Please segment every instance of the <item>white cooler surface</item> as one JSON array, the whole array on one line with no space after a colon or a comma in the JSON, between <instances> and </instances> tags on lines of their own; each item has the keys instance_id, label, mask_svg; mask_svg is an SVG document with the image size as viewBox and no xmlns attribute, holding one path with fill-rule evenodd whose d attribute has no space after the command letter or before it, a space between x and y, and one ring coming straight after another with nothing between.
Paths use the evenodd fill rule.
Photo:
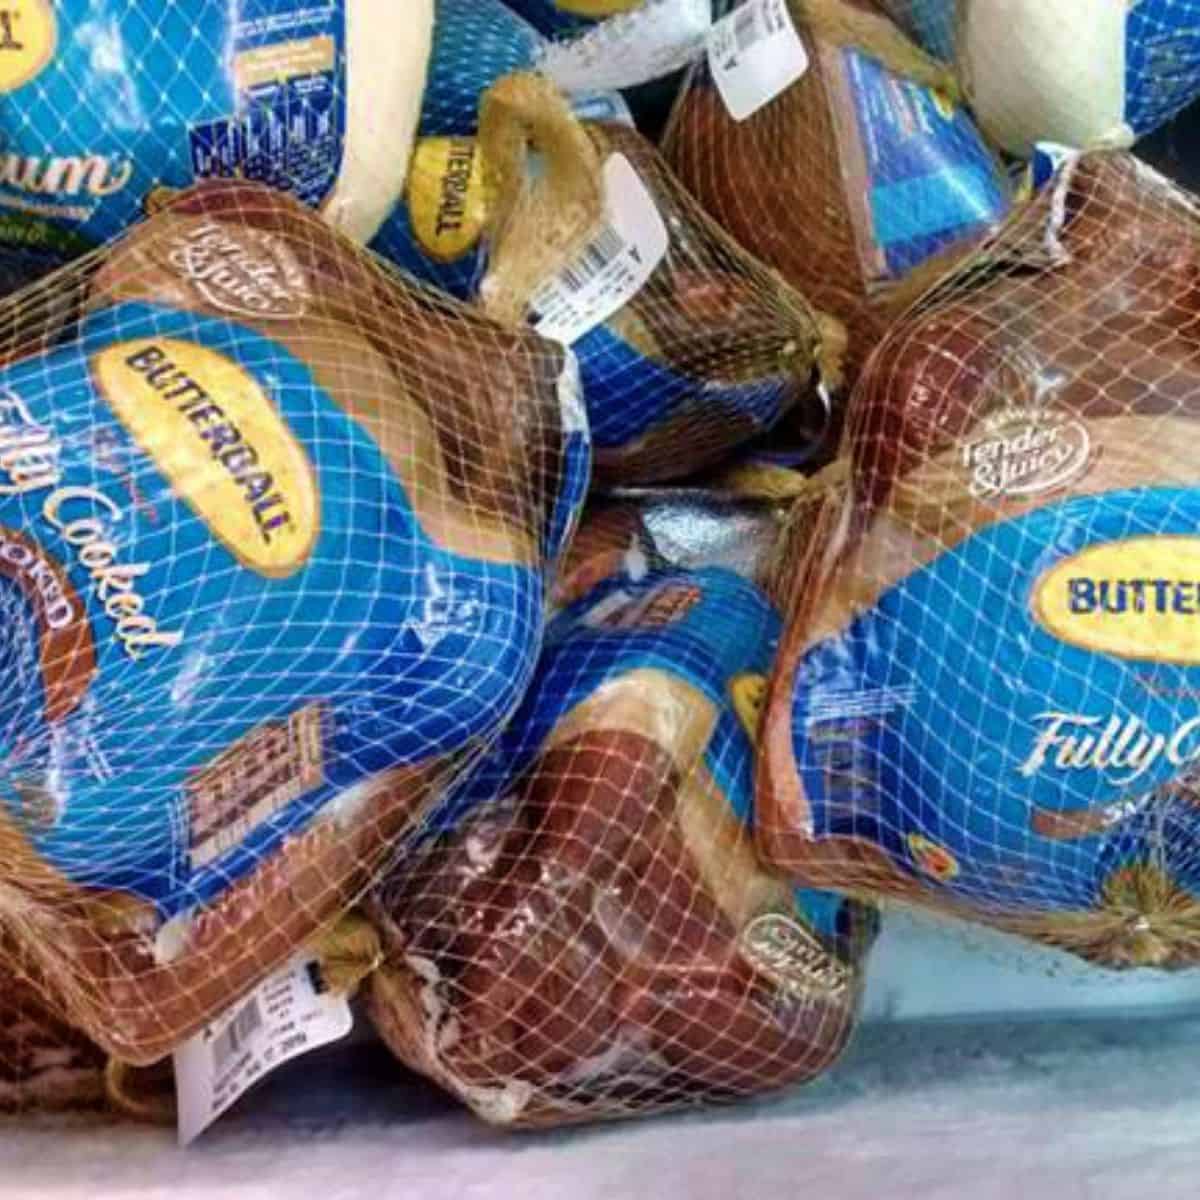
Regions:
<instances>
[{"instance_id":1,"label":"white cooler surface","mask_svg":"<svg viewBox=\"0 0 1200 1200\"><path fill-rule=\"evenodd\" d=\"M481 1125L434 1089L400 1071L380 1047L357 1040L310 1055L268 1079L189 1149L179 1150L168 1132L78 1120L8 1122L0 1132L0 1195L32 1200L189 1200L195 1196L239 1200L342 1200L346 1198L437 1200L633 1200L1013 1200L1193 1200L1200 1192L1200 978L1097 974L1002 939L892 917L875 955L865 1023L849 1053L829 1075L804 1090L739 1108L537 1135L497 1133Z\"/></svg>"}]
</instances>

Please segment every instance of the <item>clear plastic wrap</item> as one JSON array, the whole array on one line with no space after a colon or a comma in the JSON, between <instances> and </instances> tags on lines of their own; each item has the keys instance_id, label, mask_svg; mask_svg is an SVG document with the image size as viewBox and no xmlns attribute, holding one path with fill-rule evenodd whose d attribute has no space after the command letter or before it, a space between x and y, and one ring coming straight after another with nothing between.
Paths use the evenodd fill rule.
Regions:
<instances>
[{"instance_id":1,"label":"clear plastic wrap","mask_svg":"<svg viewBox=\"0 0 1200 1200\"><path fill-rule=\"evenodd\" d=\"M253 183L215 180L186 193L113 245L0 305L0 929L51 984L61 1013L117 1058L142 1064L160 1057L319 934L370 884L402 834L419 823L427 804L498 732L521 700L540 650L549 569L569 541L589 479L590 445L573 358L560 347L398 282L294 200Z\"/></svg>"},{"instance_id":2,"label":"clear plastic wrap","mask_svg":"<svg viewBox=\"0 0 1200 1200\"><path fill-rule=\"evenodd\" d=\"M870 360L852 399L842 456L796 510L777 578L789 625L768 697L755 816L760 845L769 861L805 883L892 897L1052 943L1105 966L1184 967L1200 959L1200 869L1196 817L1200 676L1195 418L1200 374L1200 211L1195 200L1126 153L1069 157L1050 182L972 262L947 279L892 329Z\"/></svg>"},{"instance_id":3,"label":"clear plastic wrap","mask_svg":"<svg viewBox=\"0 0 1200 1200\"><path fill-rule=\"evenodd\" d=\"M750 829L753 767L751 733L779 622L760 591L729 571L650 571L636 554L552 622L535 683L516 720L474 777L441 805L424 840L370 898L369 912L381 934L385 962L370 983L368 1012L400 1060L435 1079L490 1122L509 1126L554 1125L727 1101L810 1079L832 1063L850 1035L861 987L860 963L875 934L874 911L826 893L796 890L767 872L755 857ZM583 579L585 557L599 576L614 540L612 525L581 537L566 578Z\"/></svg>"}]
</instances>

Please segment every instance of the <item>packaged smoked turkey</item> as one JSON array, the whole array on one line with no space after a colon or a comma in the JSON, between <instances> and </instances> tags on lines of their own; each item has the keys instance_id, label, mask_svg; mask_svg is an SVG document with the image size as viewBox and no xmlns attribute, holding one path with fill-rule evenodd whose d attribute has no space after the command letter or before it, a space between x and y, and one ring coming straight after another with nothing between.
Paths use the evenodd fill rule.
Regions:
<instances>
[{"instance_id":1,"label":"packaged smoked turkey","mask_svg":"<svg viewBox=\"0 0 1200 1200\"><path fill-rule=\"evenodd\" d=\"M1002 148L1027 157L1039 141L1047 141L1081 148L1126 146L1170 121L1200 94L1200 0L972 0L881 0L882 6L932 53L956 66L981 126Z\"/></svg>"},{"instance_id":2,"label":"packaged smoked turkey","mask_svg":"<svg viewBox=\"0 0 1200 1200\"><path fill-rule=\"evenodd\" d=\"M892 897L1029 936L1107 966L1184 967L1200 961L1200 858L1196 764L1200 761L1199 502L1196 446L1200 388L1200 212L1195 201L1128 154L1070 156L1027 211L896 325L870 360L851 402L842 458L825 475L825 490L798 509L780 583L789 623L768 696L757 793L757 834L766 859L799 882Z\"/></svg>"},{"instance_id":3,"label":"packaged smoked turkey","mask_svg":"<svg viewBox=\"0 0 1200 1200\"><path fill-rule=\"evenodd\" d=\"M569 540L589 477L589 442L574 362L563 348L397 282L296 201L251 182L219 181L191 190L107 249L0 305L0 906L0 925L60 993L66 1018L119 1059L140 1064L160 1057L319 934L373 879L393 843L506 722L523 696L539 653L550 569Z\"/></svg>"},{"instance_id":4,"label":"packaged smoked turkey","mask_svg":"<svg viewBox=\"0 0 1200 1200\"><path fill-rule=\"evenodd\" d=\"M851 379L885 328L890 314L953 258L1000 222L1010 207L1010 187L1002 167L956 98L953 73L921 51L864 0L726 0L706 57L695 65L676 104L662 148L678 178L736 240L824 310L848 325Z\"/></svg>"},{"instance_id":5,"label":"packaged smoked turkey","mask_svg":"<svg viewBox=\"0 0 1200 1200\"><path fill-rule=\"evenodd\" d=\"M235 177L263 182L320 209L338 229L363 242L373 235L401 192L425 83L432 21L432 0L333 0L318 5L298 0L203 0L186 4L131 0L97 6L94 0L24 0L4 11L0 25L0 242L39 252L49 267L100 244L158 205L166 194L206 177Z\"/></svg>"},{"instance_id":6,"label":"packaged smoked turkey","mask_svg":"<svg viewBox=\"0 0 1200 1200\"><path fill-rule=\"evenodd\" d=\"M540 1126L634 1115L680 1106L731 1100L814 1078L836 1058L851 1032L861 985L859 966L876 930L873 911L827 893L797 890L768 873L755 857L750 829L753 776L752 734L780 623L755 586L722 569L685 572L635 568L603 581L552 621L534 685L516 720L468 784L438 808L424 842L371 896L370 913L383 939L384 963L370 983L369 1012L385 1040L403 1062L440 1083L488 1121L506 1126ZM589 558L596 548L584 531L578 553Z\"/></svg>"},{"instance_id":7,"label":"packaged smoked turkey","mask_svg":"<svg viewBox=\"0 0 1200 1200\"><path fill-rule=\"evenodd\" d=\"M595 200L598 227L577 248L566 270L550 279L530 277L529 294L516 298L515 318L527 317L540 332L571 344L580 362L584 396L595 440L597 473L603 482L646 482L685 476L713 463L789 414L806 451L815 454L831 421L828 389L837 384L842 331L742 250L700 210L645 139L618 120L576 122L548 82L520 73L497 84L482 107L483 116L508 109L516 122L528 128L531 155L540 156L556 200L537 221L526 217L527 253L531 256L567 214ZM540 38L496 0L438 0L435 44L422 127L404 199L381 230L372 247L410 272L461 298L478 298L496 312L489 276L495 264L491 232L498 214L499 154L488 127L479 132L480 97L510 69L533 64ZM529 172L523 152L511 171ZM591 99L579 114L598 111Z\"/></svg>"},{"instance_id":8,"label":"packaged smoked turkey","mask_svg":"<svg viewBox=\"0 0 1200 1200\"><path fill-rule=\"evenodd\" d=\"M0 1085L0 1115L97 1114L133 1120L141 1124L168 1125L174 1123L173 1075L168 1060L147 1068L134 1068L113 1059L63 1017L64 1004L56 986L41 971L34 958L0 930Z\"/></svg>"}]
</instances>

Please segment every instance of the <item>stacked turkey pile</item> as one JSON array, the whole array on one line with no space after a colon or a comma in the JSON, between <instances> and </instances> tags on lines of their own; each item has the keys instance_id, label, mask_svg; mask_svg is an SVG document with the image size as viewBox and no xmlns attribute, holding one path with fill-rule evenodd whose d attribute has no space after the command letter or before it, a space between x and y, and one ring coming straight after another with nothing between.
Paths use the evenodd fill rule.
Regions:
<instances>
[{"instance_id":1,"label":"stacked turkey pile","mask_svg":"<svg viewBox=\"0 0 1200 1200\"><path fill-rule=\"evenodd\" d=\"M1200 367L1200 209L1130 149L1200 94L1199 0L1043 4L960 0L728 0L464 0L211 3L202 10L122 0L100 28L86 0L25 0L18 30L0 14L0 243L10 295L0 303L0 1108L97 1107L162 1116L156 1078L131 1068L203 1058L254 1076L267 991L295 967L323 999L359 986L383 1055L427 1076L494 1124L545 1126L728 1101L811 1080L833 1063L853 1032L881 902L913 904L1069 951L1103 968L1193 966L1200 956L1196 762L1200 762L1200 512L1191 447Z\"/></svg>"}]
</instances>

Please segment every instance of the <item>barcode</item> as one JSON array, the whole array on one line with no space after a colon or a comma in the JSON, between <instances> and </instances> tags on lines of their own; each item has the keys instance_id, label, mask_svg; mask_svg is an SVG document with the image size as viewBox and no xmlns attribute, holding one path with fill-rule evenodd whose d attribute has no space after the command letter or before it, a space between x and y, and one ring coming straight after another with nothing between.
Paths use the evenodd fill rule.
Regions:
<instances>
[{"instance_id":1,"label":"barcode","mask_svg":"<svg viewBox=\"0 0 1200 1200\"><path fill-rule=\"evenodd\" d=\"M734 25L734 34L738 53L744 52L761 40L763 35L763 31L758 20L758 4L752 1L736 14Z\"/></svg>"},{"instance_id":2,"label":"barcode","mask_svg":"<svg viewBox=\"0 0 1200 1200\"><path fill-rule=\"evenodd\" d=\"M242 1050L247 1039L263 1026L263 1020L256 996L251 998L219 1036L214 1040L212 1053L216 1069L219 1073L230 1060Z\"/></svg>"},{"instance_id":3,"label":"barcode","mask_svg":"<svg viewBox=\"0 0 1200 1200\"><path fill-rule=\"evenodd\" d=\"M561 281L566 290L572 293L579 293L626 250L626 242L613 226L607 226L591 244L574 265L562 272Z\"/></svg>"}]
</instances>

